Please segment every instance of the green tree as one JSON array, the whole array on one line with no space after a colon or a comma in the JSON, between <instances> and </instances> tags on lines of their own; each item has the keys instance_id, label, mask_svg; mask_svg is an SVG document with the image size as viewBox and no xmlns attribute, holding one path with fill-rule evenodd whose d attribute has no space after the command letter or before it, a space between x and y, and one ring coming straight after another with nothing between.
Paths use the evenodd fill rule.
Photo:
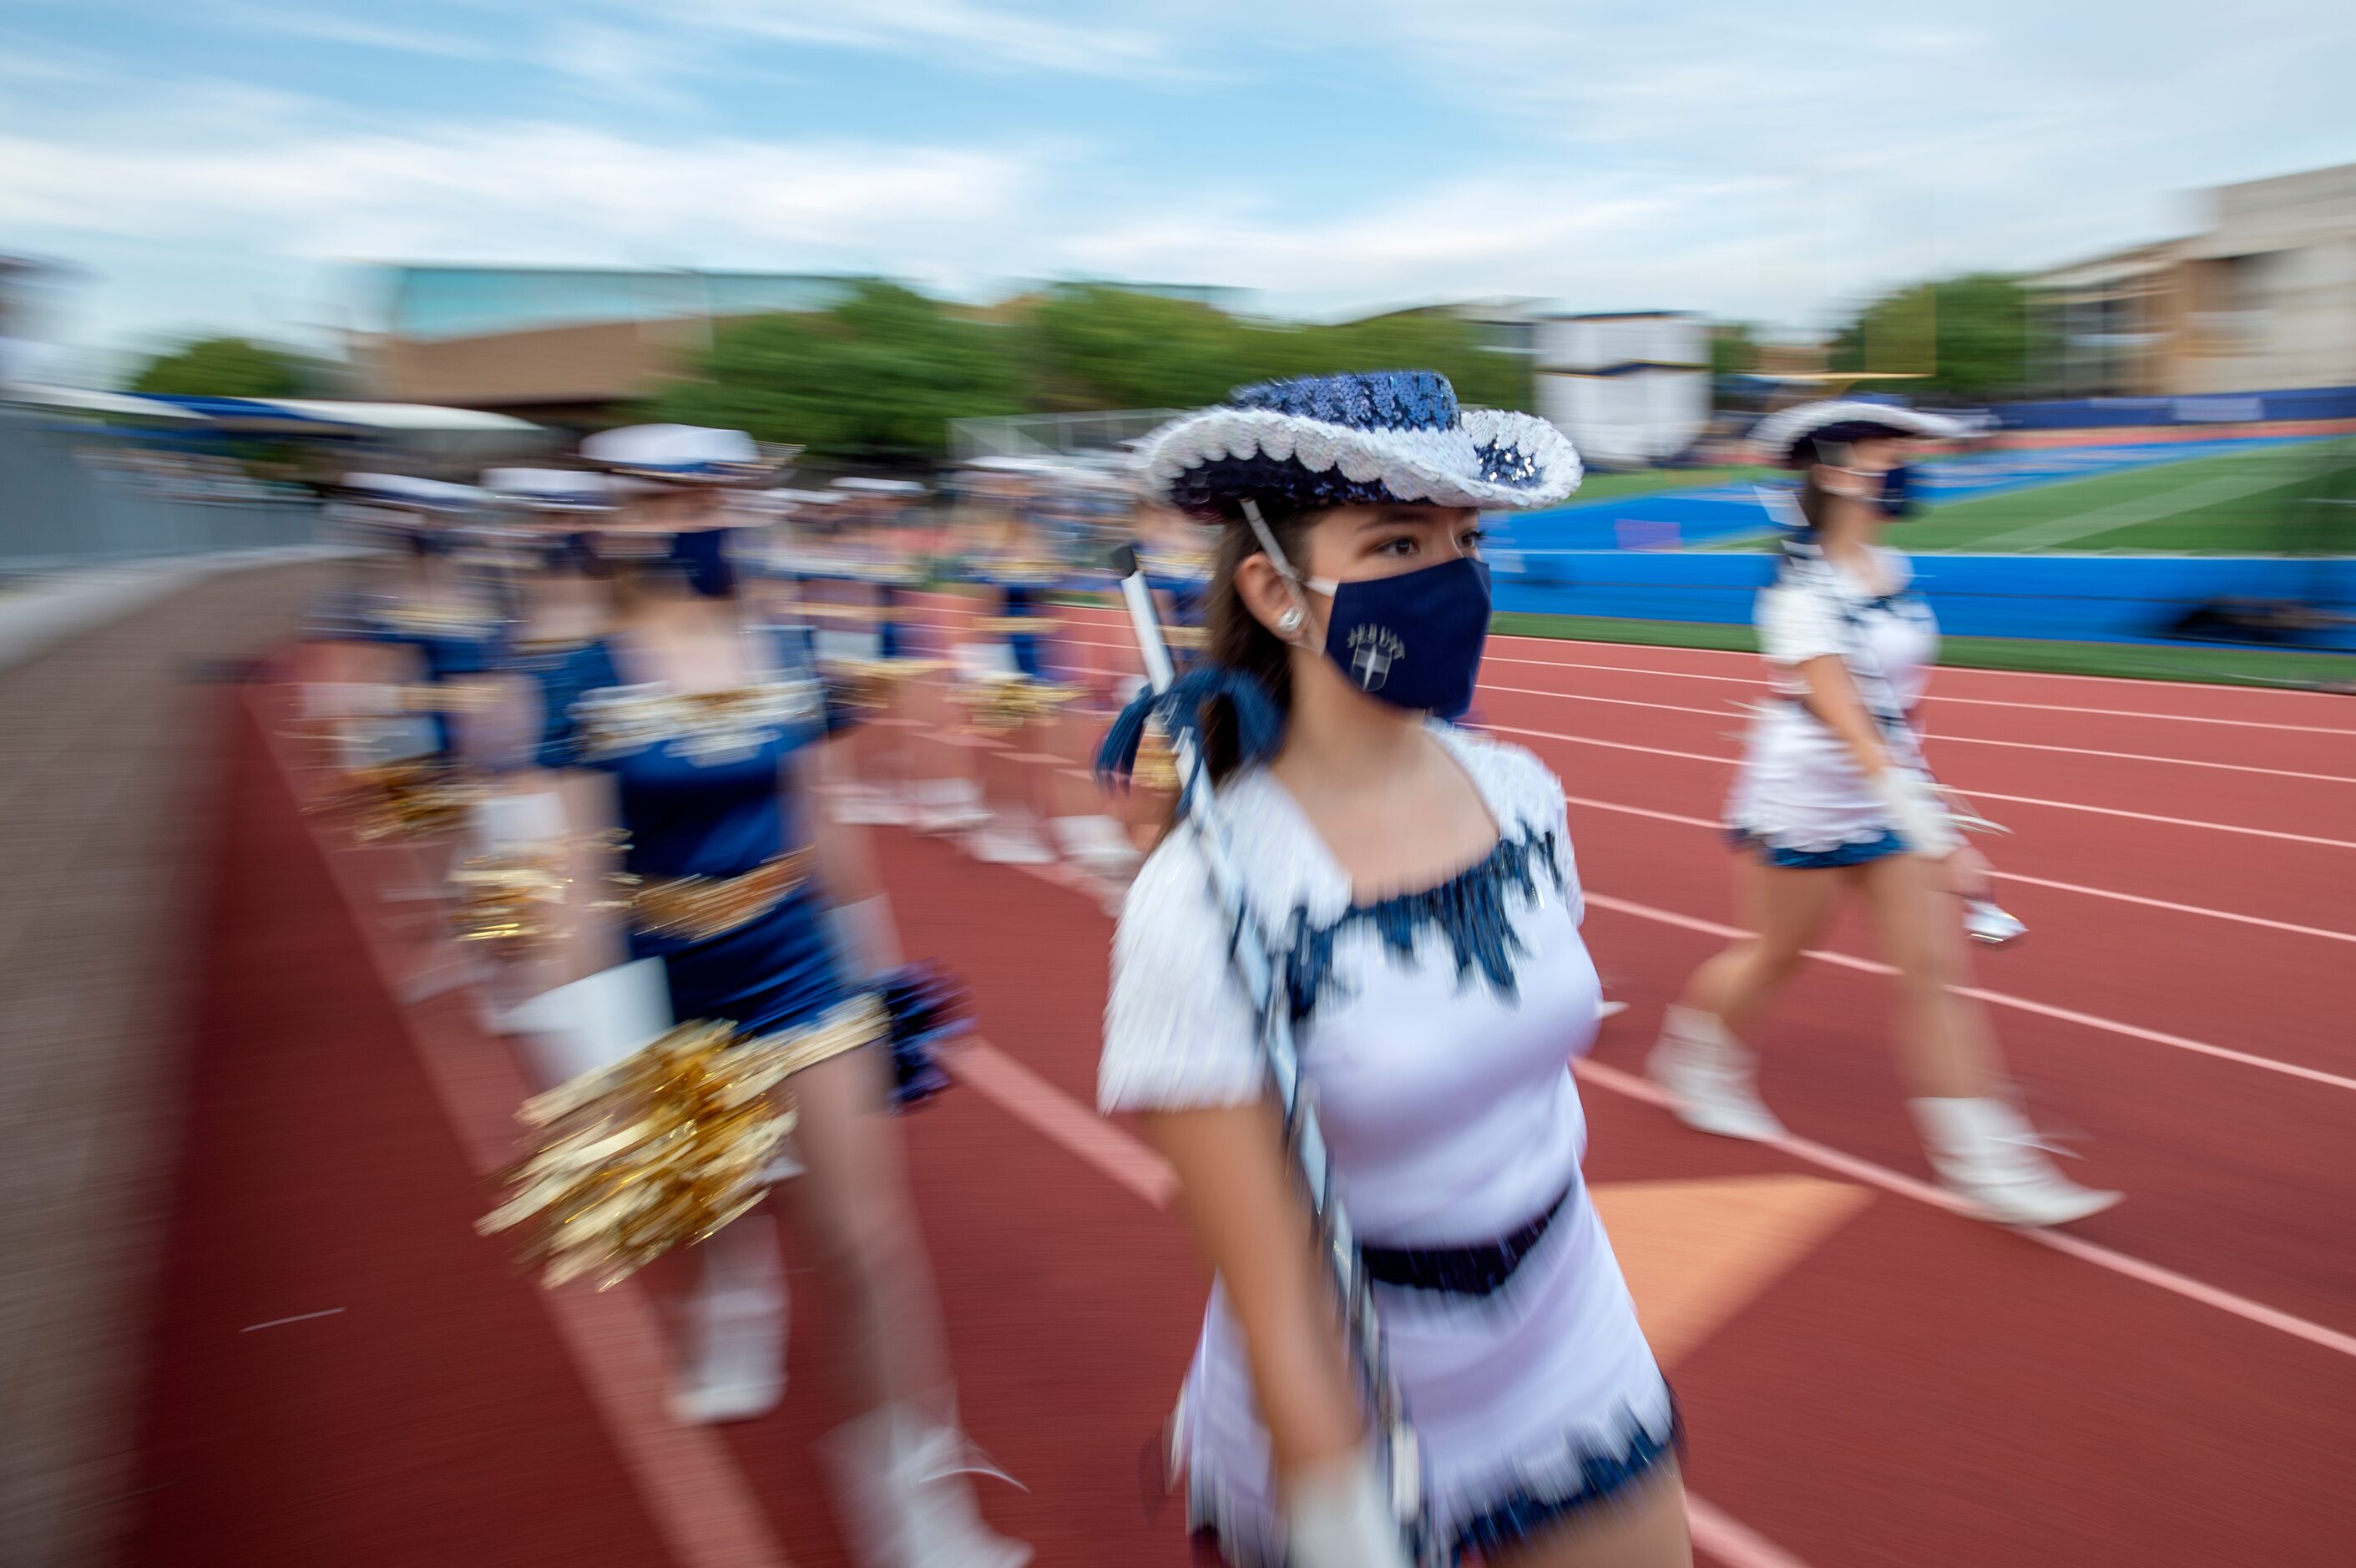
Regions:
<instances>
[{"instance_id":1,"label":"green tree","mask_svg":"<svg viewBox=\"0 0 2356 1568\"><path fill-rule=\"evenodd\" d=\"M1350 371L1430 367L1448 374L1466 403L1526 409L1534 399L1526 359L1489 348L1478 325L1442 316L1406 313L1334 326L1248 322L1205 305L1100 285L1071 285L1054 289L1028 312L1025 360L1033 396L1041 407L1058 410L1193 406L1215 402L1239 384L1278 377Z\"/></svg>"},{"instance_id":2,"label":"green tree","mask_svg":"<svg viewBox=\"0 0 2356 1568\"><path fill-rule=\"evenodd\" d=\"M1984 402L2022 396L2029 388L2033 355L2028 295L2016 279L2005 274L1983 273L1912 285L1874 301L1836 336L1829 364L1835 371L1928 372L1917 385L1963 401Z\"/></svg>"},{"instance_id":3,"label":"green tree","mask_svg":"<svg viewBox=\"0 0 2356 1568\"><path fill-rule=\"evenodd\" d=\"M132 379L131 391L145 393L262 398L297 396L324 391L326 367L305 355L241 338L224 337L194 340L155 356Z\"/></svg>"},{"instance_id":4,"label":"green tree","mask_svg":"<svg viewBox=\"0 0 2356 1568\"><path fill-rule=\"evenodd\" d=\"M1748 374L1756 371L1759 360L1758 349L1751 327L1746 323L1713 323L1710 333L1711 370L1713 381L1733 375Z\"/></svg>"},{"instance_id":5,"label":"green tree","mask_svg":"<svg viewBox=\"0 0 2356 1568\"><path fill-rule=\"evenodd\" d=\"M936 459L946 452L948 420L1022 412L1021 376L1011 328L961 317L932 299L889 283L863 282L844 302L826 311L767 315L723 325L697 363L698 376L666 386L648 405L648 418L743 429L761 440L802 445L814 455L843 460L897 462Z\"/></svg>"}]
</instances>

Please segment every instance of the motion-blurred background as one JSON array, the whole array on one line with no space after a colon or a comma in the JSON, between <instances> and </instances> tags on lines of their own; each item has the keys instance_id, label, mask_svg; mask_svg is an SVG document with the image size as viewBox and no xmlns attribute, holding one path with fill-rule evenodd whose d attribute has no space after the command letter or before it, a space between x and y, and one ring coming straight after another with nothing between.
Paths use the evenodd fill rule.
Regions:
<instances>
[{"instance_id":1,"label":"motion-blurred background","mask_svg":"<svg viewBox=\"0 0 2356 1568\"><path fill-rule=\"evenodd\" d=\"M2327 0L2047 5L2007 0L1921 15L1860 4L1614 6L1511 0L1061 5L961 0L320 4L27 0L0 17L0 1561L112 1562L168 1478L134 1457L158 1356L230 1353L155 1329L174 1212L189 1097L248 1091L195 1077L187 1044L207 983L267 984L273 959L198 938L230 861L294 854L292 830L248 820L224 693L293 633L329 571L321 492L354 468L466 481L498 463L561 462L584 433L647 419L733 427L800 452L795 487L889 479L953 540L959 473L1004 472L1091 494L1159 415L1271 375L1417 365L1445 371L1468 403L1537 410L1571 434L1591 471L1571 505L1497 529L1500 630L1623 644L1742 650L1772 527L1740 436L1771 406L1826 392L1897 399L1965 414L1974 435L1922 470L1919 513L1896 527L1963 665L2344 693L2356 676L2356 14ZM203 1538L135 1537L145 1562L291 1561L280 1545L198 1509ZM529 1529L477 1561L539 1562ZM500 1442L529 1443L531 1421L500 1407ZM2351 925L2346 901L2283 929ZM2286 777L2333 779L2319 749Z\"/></svg>"}]
</instances>

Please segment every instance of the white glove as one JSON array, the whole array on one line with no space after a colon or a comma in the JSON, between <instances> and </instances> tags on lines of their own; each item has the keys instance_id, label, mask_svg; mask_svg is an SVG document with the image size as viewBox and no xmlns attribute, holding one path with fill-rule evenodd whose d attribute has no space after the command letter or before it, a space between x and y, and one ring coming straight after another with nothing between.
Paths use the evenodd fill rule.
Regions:
<instances>
[{"instance_id":1,"label":"white glove","mask_svg":"<svg viewBox=\"0 0 2356 1568\"><path fill-rule=\"evenodd\" d=\"M1910 853L1927 859L1943 860L1961 845L1961 838L1945 806L1928 779L1914 769L1892 767L1883 769L1875 779L1875 786L1891 820L1891 826L1906 843Z\"/></svg>"},{"instance_id":2,"label":"white glove","mask_svg":"<svg viewBox=\"0 0 2356 1568\"><path fill-rule=\"evenodd\" d=\"M1355 1454L1291 1479L1287 1487L1288 1562L1295 1568L1413 1568L1398 1527L1390 1513L1376 1464L1365 1454Z\"/></svg>"}]
</instances>

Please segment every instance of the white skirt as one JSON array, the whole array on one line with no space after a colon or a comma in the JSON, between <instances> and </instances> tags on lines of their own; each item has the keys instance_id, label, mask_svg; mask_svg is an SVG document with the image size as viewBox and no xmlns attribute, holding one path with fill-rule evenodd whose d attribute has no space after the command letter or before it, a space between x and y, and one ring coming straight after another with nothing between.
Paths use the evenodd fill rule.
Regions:
<instances>
[{"instance_id":1,"label":"white skirt","mask_svg":"<svg viewBox=\"0 0 2356 1568\"><path fill-rule=\"evenodd\" d=\"M1772 849L1808 854L1831 853L1880 840L1893 830L1886 809L1844 743L1831 730L1792 703L1767 703L1751 725L1725 813L1729 830Z\"/></svg>"},{"instance_id":2,"label":"white skirt","mask_svg":"<svg viewBox=\"0 0 2356 1568\"><path fill-rule=\"evenodd\" d=\"M1638 1326L1634 1306L1583 1182L1537 1246L1498 1292L1477 1297L1376 1285L1390 1356L1421 1448L1437 1531L1460 1552L1519 1539L1608 1496L1667 1454L1676 1434L1671 1393ZM1269 1568L1285 1561L1269 1441L1258 1418L1242 1334L1216 1285L1178 1412L1177 1456L1187 1471L1191 1527L1216 1533L1223 1556L1237 1568Z\"/></svg>"}]
</instances>

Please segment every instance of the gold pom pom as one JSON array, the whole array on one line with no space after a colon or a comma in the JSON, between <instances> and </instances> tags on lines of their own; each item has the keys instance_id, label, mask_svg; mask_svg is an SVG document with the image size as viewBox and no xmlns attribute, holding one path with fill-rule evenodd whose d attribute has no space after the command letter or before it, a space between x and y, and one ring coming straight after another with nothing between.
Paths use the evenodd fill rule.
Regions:
<instances>
[{"instance_id":1,"label":"gold pom pom","mask_svg":"<svg viewBox=\"0 0 2356 1568\"><path fill-rule=\"evenodd\" d=\"M346 770L334 789L308 808L347 818L358 841L364 843L420 839L452 831L462 825L481 793L478 788L435 761L412 761Z\"/></svg>"},{"instance_id":2,"label":"gold pom pom","mask_svg":"<svg viewBox=\"0 0 2356 1568\"><path fill-rule=\"evenodd\" d=\"M530 1225L521 1254L551 1287L590 1275L606 1289L676 1247L701 1240L750 1208L766 1192L766 1170L795 1121L794 1110L773 1094L794 1072L884 1036L888 1020L874 997L859 997L809 1028L746 1042L728 1024L700 1020L679 1026L622 1060L528 1101L518 1115L549 1140L508 1176L512 1196L476 1226L483 1235Z\"/></svg>"},{"instance_id":3,"label":"gold pom pom","mask_svg":"<svg viewBox=\"0 0 2356 1568\"><path fill-rule=\"evenodd\" d=\"M452 918L452 936L458 941L488 944L492 951L505 958L553 935L560 929L569 887L561 846L542 845L466 858L449 874L459 896Z\"/></svg>"},{"instance_id":4,"label":"gold pom pom","mask_svg":"<svg viewBox=\"0 0 2356 1568\"><path fill-rule=\"evenodd\" d=\"M1045 682L1021 675L1002 675L987 678L958 689L957 698L969 709L972 727L987 731L1008 731L1055 714L1082 695L1081 688Z\"/></svg>"}]
</instances>

